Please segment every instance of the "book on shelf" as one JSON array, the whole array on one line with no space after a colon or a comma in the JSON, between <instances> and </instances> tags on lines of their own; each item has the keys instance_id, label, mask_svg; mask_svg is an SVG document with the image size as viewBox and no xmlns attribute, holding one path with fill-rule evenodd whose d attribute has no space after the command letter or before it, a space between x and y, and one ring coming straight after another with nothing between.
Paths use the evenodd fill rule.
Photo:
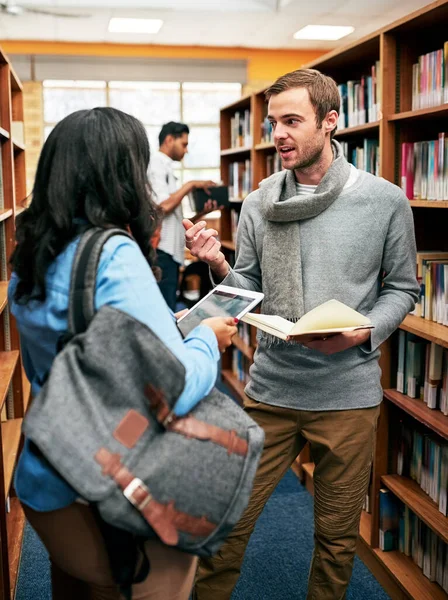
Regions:
<instances>
[{"instance_id":1,"label":"book on shelf","mask_svg":"<svg viewBox=\"0 0 448 600\"><path fill-rule=\"evenodd\" d=\"M282 170L282 165L280 155L276 152L277 153L266 156L266 178L273 174Z\"/></svg>"},{"instance_id":2,"label":"book on shelf","mask_svg":"<svg viewBox=\"0 0 448 600\"><path fill-rule=\"evenodd\" d=\"M339 333L361 329L369 329L373 327L369 319L365 316L337 300L332 299L316 307L305 314L295 323L277 315L272 315L248 313L241 320L273 335L285 340L290 337L299 338L320 338Z\"/></svg>"},{"instance_id":3,"label":"book on shelf","mask_svg":"<svg viewBox=\"0 0 448 600\"><path fill-rule=\"evenodd\" d=\"M418 62L412 65L412 110L415 110L438 106L448 101L447 60L448 62L448 42L445 42L443 48L418 56Z\"/></svg>"},{"instance_id":4,"label":"book on shelf","mask_svg":"<svg viewBox=\"0 0 448 600\"><path fill-rule=\"evenodd\" d=\"M419 297L413 312L414 315L436 322L443 325L448 325L448 252L430 251L421 251L417 253L416 275L420 286Z\"/></svg>"},{"instance_id":5,"label":"book on shelf","mask_svg":"<svg viewBox=\"0 0 448 600\"><path fill-rule=\"evenodd\" d=\"M248 147L252 145L252 140L250 120L250 110L247 109L242 111L238 111L231 117L230 122L231 148L244 147Z\"/></svg>"},{"instance_id":6,"label":"book on shelf","mask_svg":"<svg viewBox=\"0 0 448 600\"><path fill-rule=\"evenodd\" d=\"M441 537L421 520L407 505L402 502L389 490L382 487L379 491L379 546L382 551L391 551L396 550L411 558L429 580L436 583L446 591L448 591L448 546Z\"/></svg>"},{"instance_id":7,"label":"book on shelf","mask_svg":"<svg viewBox=\"0 0 448 600\"><path fill-rule=\"evenodd\" d=\"M379 491L379 546L382 551L390 551L398 548L399 518L399 504L395 496L389 490L381 488Z\"/></svg>"},{"instance_id":8,"label":"book on shelf","mask_svg":"<svg viewBox=\"0 0 448 600\"><path fill-rule=\"evenodd\" d=\"M440 132L436 140L428 140L416 142L404 142L401 146L401 186L403 191L409 199L435 201L448 200L448 137L445 132Z\"/></svg>"},{"instance_id":9,"label":"book on shelf","mask_svg":"<svg viewBox=\"0 0 448 600\"><path fill-rule=\"evenodd\" d=\"M403 330L398 331L398 360L396 389L401 393L407 395L411 398L418 399L424 402L428 408L440 410L444 415L448 415L448 349L442 347Z\"/></svg>"},{"instance_id":10,"label":"book on shelf","mask_svg":"<svg viewBox=\"0 0 448 600\"><path fill-rule=\"evenodd\" d=\"M207 201L212 200L217 202L218 207L229 207L229 190L227 186L217 186L215 187L210 187L207 194L206 190L199 188L194 189L190 196L190 202L192 211L196 213L202 212Z\"/></svg>"},{"instance_id":11,"label":"book on shelf","mask_svg":"<svg viewBox=\"0 0 448 600\"><path fill-rule=\"evenodd\" d=\"M443 515L447 517L448 469L448 443L428 430L409 419L403 419L395 434L396 454L396 471L398 475L413 479L435 504Z\"/></svg>"},{"instance_id":12,"label":"book on shelf","mask_svg":"<svg viewBox=\"0 0 448 600\"><path fill-rule=\"evenodd\" d=\"M343 141L340 142L344 154L347 160L353 164L357 168L365 171L379 177L379 145L378 140L374 139L364 138L362 146L353 147L353 145Z\"/></svg>"},{"instance_id":13,"label":"book on shelf","mask_svg":"<svg viewBox=\"0 0 448 600\"><path fill-rule=\"evenodd\" d=\"M364 75L358 80L350 80L344 83L338 85L341 102L340 112L338 122L337 129L343 129L377 121L379 119L381 90L380 73L380 64L378 60L371 68L370 74Z\"/></svg>"},{"instance_id":14,"label":"book on shelf","mask_svg":"<svg viewBox=\"0 0 448 600\"><path fill-rule=\"evenodd\" d=\"M237 161L229 164L229 195L230 201L241 201L251 192L251 176L252 168L250 159L246 159L245 161Z\"/></svg>"},{"instance_id":15,"label":"book on shelf","mask_svg":"<svg viewBox=\"0 0 448 600\"><path fill-rule=\"evenodd\" d=\"M263 120L261 123L261 138L260 136L261 143L273 143L273 132L271 123L267 117L267 105L263 103Z\"/></svg>"}]
</instances>

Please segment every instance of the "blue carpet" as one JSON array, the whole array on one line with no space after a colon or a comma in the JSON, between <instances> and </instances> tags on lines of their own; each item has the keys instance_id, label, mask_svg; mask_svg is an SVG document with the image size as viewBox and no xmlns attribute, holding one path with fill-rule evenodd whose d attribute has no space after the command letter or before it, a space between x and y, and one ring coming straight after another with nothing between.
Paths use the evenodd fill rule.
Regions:
<instances>
[{"instance_id":1,"label":"blue carpet","mask_svg":"<svg viewBox=\"0 0 448 600\"><path fill-rule=\"evenodd\" d=\"M313 544L313 499L290 470L279 484L260 517L248 547L243 567L242 575L234 592L232 600L301 600L306 598L307 576ZM47 555L39 539L28 524L25 530L23 549L16 600L51 600L49 571ZM347 600L388 600L388 596L360 560L356 559L352 580L347 595Z\"/></svg>"}]
</instances>

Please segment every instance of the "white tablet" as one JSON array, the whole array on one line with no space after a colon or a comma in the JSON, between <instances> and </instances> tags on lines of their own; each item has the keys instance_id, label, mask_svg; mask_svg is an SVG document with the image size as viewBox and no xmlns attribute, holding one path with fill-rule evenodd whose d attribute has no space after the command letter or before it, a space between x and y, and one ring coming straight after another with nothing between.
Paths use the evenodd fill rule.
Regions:
<instances>
[{"instance_id":1,"label":"white tablet","mask_svg":"<svg viewBox=\"0 0 448 600\"><path fill-rule=\"evenodd\" d=\"M254 308L264 297L263 293L246 290L223 285L218 285L196 304L183 316L178 321L178 326L184 336L201 323L205 318L220 316L237 318L240 319L248 312Z\"/></svg>"}]
</instances>

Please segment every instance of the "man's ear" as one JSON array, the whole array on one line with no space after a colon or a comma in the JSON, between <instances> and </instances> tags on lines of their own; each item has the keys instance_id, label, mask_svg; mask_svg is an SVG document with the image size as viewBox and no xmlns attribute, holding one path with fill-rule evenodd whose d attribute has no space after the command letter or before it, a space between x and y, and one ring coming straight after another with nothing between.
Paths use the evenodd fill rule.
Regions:
<instances>
[{"instance_id":1,"label":"man's ear","mask_svg":"<svg viewBox=\"0 0 448 600\"><path fill-rule=\"evenodd\" d=\"M325 133L331 133L335 128L336 130L338 119L338 115L337 111L333 110L329 112L324 120L324 123Z\"/></svg>"}]
</instances>

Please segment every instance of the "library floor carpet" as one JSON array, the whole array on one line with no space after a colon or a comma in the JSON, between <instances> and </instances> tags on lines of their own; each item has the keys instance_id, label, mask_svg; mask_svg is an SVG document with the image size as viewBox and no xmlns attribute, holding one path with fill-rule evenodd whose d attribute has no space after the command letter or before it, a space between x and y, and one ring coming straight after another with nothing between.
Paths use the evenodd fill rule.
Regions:
<instances>
[{"instance_id":1,"label":"library floor carpet","mask_svg":"<svg viewBox=\"0 0 448 600\"><path fill-rule=\"evenodd\" d=\"M304 600L306 596L307 575L313 544L313 499L290 470L280 483L265 508L260 518L247 550L242 575L231 600ZM25 532L23 549L16 600L51 600L49 572L47 555L34 531L27 524ZM347 600L388 600L388 596L361 561L356 557L353 575L347 595Z\"/></svg>"}]
</instances>

